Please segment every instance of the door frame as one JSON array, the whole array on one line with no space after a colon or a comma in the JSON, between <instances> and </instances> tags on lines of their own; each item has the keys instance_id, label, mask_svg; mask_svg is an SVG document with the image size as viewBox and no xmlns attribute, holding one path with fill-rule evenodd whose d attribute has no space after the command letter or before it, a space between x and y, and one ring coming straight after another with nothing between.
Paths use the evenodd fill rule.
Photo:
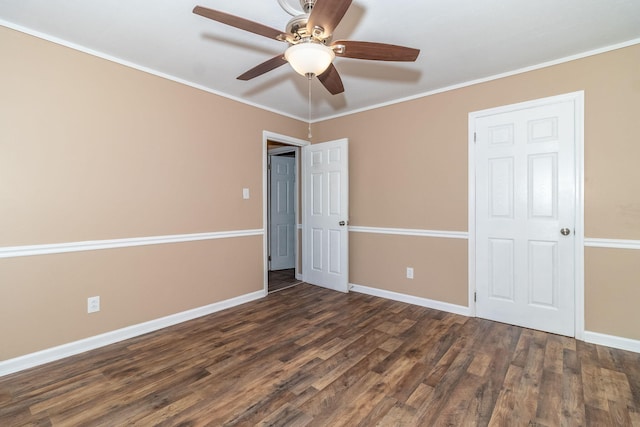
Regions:
<instances>
[{"instance_id":1,"label":"door frame","mask_svg":"<svg viewBox=\"0 0 640 427\"><path fill-rule=\"evenodd\" d=\"M269 244L268 240L269 234L268 225L268 157L269 153L268 146L268 142L271 141L289 145L293 147L303 147L311 144L308 141L285 135L263 130L262 139L262 144L263 148L262 159L263 173L262 171L263 194L263 288L266 296L268 292L268 278L269 264L268 260ZM298 221L300 213L297 209L296 216L295 238L296 252L296 277L298 274L298 267L300 254L298 249L299 245L299 241L298 236L299 232ZM298 183L299 179L296 179L296 185Z\"/></svg>"},{"instance_id":2,"label":"door frame","mask_svg":"<svg viewBox=\"0 0 640 427\"><path fill-rule=\"evenodd\" d=\"M485 116L511 112L571 100L574 104L575 147L575 227L574 252L575 256L574 273L575 299L574 303L575 319L575 339L584 340L585 322L584 311L584 90L570 93L513 104L472 112L468 116L468 215L469 220L468 225L468 278L469 282L468 295L469 315L476 318L476 304L475 300L476 282L476 179L475 119Z\"/></svg>"}]
</instances>

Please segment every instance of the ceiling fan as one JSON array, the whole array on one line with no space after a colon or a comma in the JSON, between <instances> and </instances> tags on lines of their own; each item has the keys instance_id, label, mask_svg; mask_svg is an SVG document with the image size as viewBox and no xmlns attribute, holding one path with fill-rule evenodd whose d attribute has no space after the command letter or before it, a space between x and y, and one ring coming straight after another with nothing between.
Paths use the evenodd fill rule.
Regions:
<instances>
[{"instance_id":1,"label":"ceiling fan","mask_svg":"<svg viewBox=\"0 0 640 427\"><path fill-rule=\"evenodd\" d=\"M296 72L309 78L316 76L325 88L333 95L344 92L343 84L339 74L332 62L335 56L347 58L384 61L416 61L420 50L407 47L374 42L342 40L332 41L333 32L351 5L352 0L299 0L303 12L289 21L284 32L243 18L200 6L194 8L193 13L233 27L247 31L272 39L288 43L289 46L283 54L274 57L260 64L237 77L240 80L250 80L289 62Z\"/></svg>"}]
</instances>

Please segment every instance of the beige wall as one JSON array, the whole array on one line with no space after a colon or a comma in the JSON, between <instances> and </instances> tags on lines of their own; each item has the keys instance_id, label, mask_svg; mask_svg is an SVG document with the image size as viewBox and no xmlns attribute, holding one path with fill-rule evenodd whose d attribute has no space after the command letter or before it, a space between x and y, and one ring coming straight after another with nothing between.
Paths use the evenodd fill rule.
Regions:
<instances>
[{"instance_id":1,"label":"beige wall","mask_svg":"<svg viewBox=\"0 0 640 427\"><path fill-rule=\"evenodd\" d=\"M640 192L635 188L640 181L640 145L638 141L640 130L640 45L630 47L567 63L320 123L313 130L318 141L348 137L350 146L350 222L353 226L408 228L449 231L468 231L468 113L478 110L581 90L585 90L585 206L586 238L640 239ZM369 236L351 233L350 282L466 306L467 289L466 250L457 243L439 253L442 239ZM640 264L640 251L589 250L586 259L586 329L640 340L640 311L630 309L630 301L640 300L638 272L631 267ZM414 266L416 277L430 277L426 280L407 282L405 266ZM625 268L618 268L607 259L625 258Z\"/></svg>"},{"instance_id":2,"label":"beige wall","mask_svg":"<svg viewBox=\"0 0 640 427\"><path fill-rule=\"evenodd\" d=\"M262 130L296 136L304 136L306 124L0 27L0 219L0 247L251 229L262 229ZM0 261L0 360L14 357L263 289L261 236L221 240L6 259ZM102 311L91 315L86 314L86 298L101 295ZM242 187L250 187L252 199L242 200Z\"/></svg>"},{"instance_id":3,"label":"beige wall","mask_svg":"<svg viewBox=\"0 0 640 427\"><path fill-rule=\"evenodd\" d=\"M305 124L0 27L0 174L0 247L9 246L262 228L262 130L305 138ZM314 140L350 138L351 225L454 231L467 231L467 118L472 111L585 89L586 109L585 162L585 216L587 237L640 239L640 193L633 187L640 179L638 136L640 132L640 46L635 46L552 67L315 124ZM0 322L12 328L2 328L0 361L262 289L262 238L255 237L6 259L0 260ZM466 241L351 233L351 282L465 306L468 281ZM588 249L586 255L586 329L639 340L640 315L630 305L640 297L637 281L640 251ZM86 297L101 295L103 308L99 314L86 315ZM411 261L417 279L406 281L404 268ZM243 186L251 188L251 200L240 197Z\"/></svg>"},{"instance_id":4,"label":"beige wall","mask_svg":"<svg viewBox=\"0 0 640 427\"><path fill-rule=\"evenodd\" d=\"M0 259L0 282L2 286L0 303L0 338L0 360L96 335L261 290L263 286L262 236L249 237L69 253L5 259ZM86 311L86 298L96 295L101 297L101 311L90 315Z\"/></svg>"},{"instance_id":5,"label":"beige wall","mask_svg":"<svg viewBox=\"0 0 640 427\"><path fill-rule=\"evenodd\" d=\"M468 243L466 239L429 238L412 236L390 235L356 232L350 234L350 275L354 284L383 289L423 298L446 302L467 307L468 295L468 287L454 286L458 283L468 283L467 267L468 263ZM409 266L414 268L414 279L406 279L406 268Z\"/></svg>"},{"instance_id":6,"label":"beige wall","mask_svg":"<svg viewBox=\"0 0 640 427\"><path fill-rule=\"evenodd\" d=\"M640 299L640 255L638 250L624 249L594 248L588 247L585 251L585 309L588 314L587 319L586 330L606 334L610 334L640 341L640 316L637 303Z\"/></svg>"}]
</instances>

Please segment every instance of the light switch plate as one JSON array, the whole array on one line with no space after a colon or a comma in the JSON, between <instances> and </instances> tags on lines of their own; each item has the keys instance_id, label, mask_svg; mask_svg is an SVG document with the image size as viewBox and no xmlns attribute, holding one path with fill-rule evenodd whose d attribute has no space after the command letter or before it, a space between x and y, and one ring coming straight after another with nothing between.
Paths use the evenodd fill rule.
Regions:
<instances>
[{"instance_id":1,"label":"light switch plate","mask_svg":"<svg viewBox=\"0 0 640 427\"><path fill-rule=\"evenodd\" d=\"M414 277L414 271L412 267L407 267L406 272L406 277L409 279L413 279Z\"/></svg>"},{"instance_id":2,"label":"light switch plate","mask_svg":"<svg viewBox=\"0 0 640 427\"><path fill-rule=\"evenodd\" d=\"M99 296L95 296L93 297L89 297L87 300L87 313L92 313L100 311L100 298Z\"/></svg>"},{"instance_id":3,"label":"light switch plate","mask_svg":"<svg viewBox=\"0 0 640 427\"><path fill-rule=\"evenodd\" d=\"M243 199L249 199L250 197L250 195L249 188L243 188Z\"/></svg>"}]
</instances>

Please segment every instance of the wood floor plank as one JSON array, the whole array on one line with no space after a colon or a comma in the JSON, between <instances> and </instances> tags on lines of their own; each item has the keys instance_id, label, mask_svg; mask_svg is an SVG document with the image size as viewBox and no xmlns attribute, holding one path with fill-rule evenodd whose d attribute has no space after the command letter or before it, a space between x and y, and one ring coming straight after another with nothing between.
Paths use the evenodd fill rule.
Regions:
<instances>
[{"instance_id":1,"label":"wood floor plank","mask_svg":"<svg viewBox=\"0 0 640 427\"><path fill-rule=\"evenodd\" d=\"M581 368L578 356L576 350L569 350L565 348L563 352L563 367L561 411L562 417L562 425L571 425L573 422L576 425L585 425L584 400L584 395L581 372Z\"/></svg>"},{"instance_id":2,"label":"wood floor plank","mask_svg":"<svg viewBox=\"0 0 640 427\"><path fill-rule=\"evenodd\" d=\"M416 408L422 404L422 402L426 401L430 398L434 391L434 388L422 382L416 388L406 401L405 404L406 404L414 408Z\"/></svg>"},{"instance_id":3,"label":"wood floor plank","mask_svg":"<svg viewBox=\"0 0 640 427\"><path fill-rule=\"evenodd\" d=\"M562 375L550 370L544 369L542 375L538 400L535 418L536 422L543 425L556 426L561 424L562 412L562 396L563 392L562 381ZM545 354L545 361L547 360Z\"/></svg>"},{"instance_id":4,"label":"wood floor plank","mask_svg":"<svg viewBox=\"0 0 640 427\"><path fill-rule=\"evenodd\" d=\"M545 341L546 336L535 330L530 342L528 355L525 363L522 377L517 389L518 396L515 403L514 412L518 423L533 423L537 412L539 395L543 372Z\"/></svg>"},{"instance_id":5,"label":"wood floor plank","mask_svg":"<svg viewBox=\"0 0 640 427\"><path fill-rule=\"evenodd\" d=\"M477 405L475 398L479 388L483 385L477 382L476 378L465 374L456 385L443 405L441 405L436 416L432 420L433 425L439 425L456 426L467 425L472 426L477 425L478 419L475 409ZM470 419L466 419L470 408L473 415Z\"/></svg>"},{"instance_id":6,"label":"wood floor plank","mask_svg":"<svg viewBox=\"0 0 640 427\"><path fill-rule=\"evenodd\" d=\"M582 379L585 404L591 407L607 411L608 406L608 402L601 369L599 366L590 364L583 364L581 369L582 375Z\"/></svg>"},{"instance_id":7,"label":"wood floor plank","mask_svg":"<svg viewBox=\"0 0 640 427\"><path fill-rule=\"evenodd\" d=\"M514 414L513 414L518 396L516 388L517 389L522 379L524 369L522 367L512 364L508 369L497 400L488 425L494 427L509 425L509 422L513 422Z\"/></svg>"},{"instance_id":8,"label":"wood floor plank","mask_svg":"<svg viewBox=\"0 0 640 427\"><path fill-rule=\"evenodd\" d=\"M280 426L303 427L309 425L312 420L312 418L297 408L290 405L285 405L276 412L270 415L256 425L273 426Z\"/></svg>"},{"instance_id":9,"label":"wood floor plank","mask_svg":"<svg viewBox=\"0 0 640 427\"><path fill-rule=\"evenodd\" d=\"M545 352L544 367L545 371L550 371L558 374L562 374L563 368L563 355L564 347L562 342L559 336L550 335L547 340L547 344L545 348Z\"/></svg>"},{"instance_id":10,"label":"wood floor plank","mask_svg":"<svg viewBox=\"0 0 640 427\"><path fill-rule=\"evenodd\" d=\"M353 420L359 420L371 410L385 395L379 389L380 375L369 371L346 387L339 383L334 383L332 387L319 391L317 395L301 406L300 409L313 418L312 426L325 426L352 425Z\"/></svg>"},{"instance_id":11,"label":"wood floor plank","mask_svg":"<svg viewBox=\"0 0 640 427\"><path fill-rule=\"evenodd\" d=\"M640 426L640 354L589 344L565 337L359 294L343 294L303 283L268 295L262 299L112 345L0 378L0 426L152 425L165 426L242 426L261 425L284 426L487 426Z\"/></svg>"}]
</instances>

